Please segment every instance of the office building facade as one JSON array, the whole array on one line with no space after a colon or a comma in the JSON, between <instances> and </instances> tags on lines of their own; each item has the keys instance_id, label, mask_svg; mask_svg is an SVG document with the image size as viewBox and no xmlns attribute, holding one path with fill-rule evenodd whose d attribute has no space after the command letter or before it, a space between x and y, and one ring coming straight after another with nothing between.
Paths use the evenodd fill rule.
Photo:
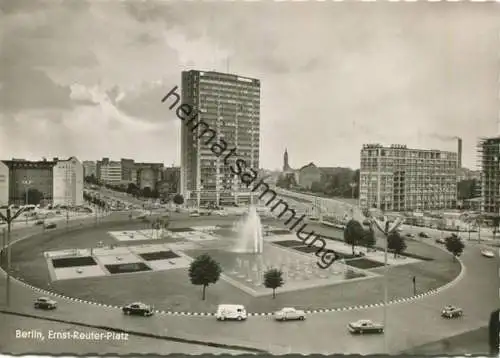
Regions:
<instances>
[{"instance_id":1,"label":"office building facade","mask_svg":"<svg viewBox=\"0 0 500 358\"><path fill-rule=\"evenodd\" d=\"M53 167L53 205L77 206L83 204L83 186L84 172L82 163L76 157L72 157L66 160L58 160Z\"/></svg>"},{"instance_id":2,"label":"office building facade","mask_svg":"<svg viewBox=\"0 0 500 358\"><path fill-rule=\"evenodd\" d=\"M30 201L28 195L30 191L37 191L43 201L53 202L53 168L58 159L55 157L53 161L41 160L43 161L29 161L20 159L6 160L2 161L4 165L8 167L8 204L23 205Z\"/></svg>"},{"instance_id":3,"label":"office building facade","mask_svg":"<svg viewBox=\"0 0 500 358\"><path fill-rule=\"evenodd\" d=\"M84 173L84 177L88 177L93 176L96 178L97 178L97 163L94 161L83 161L82 164Z\"/></svg>"},{"instance_id":4,"label":"office building facade","mask_svg":"<svg viewBox=\"0 0 500 358\"><path fill-rule=\"evenodd\" d=\"M108 184L114 184L116 185L121 183L122 179L122 168L121 161L112 161L108 158L104 158L100 161L98 161L97 166L98 179L103 183Z\"/></svg>"},{"instance_id":5,"label":"office building facade","mask_svg":"<svg viewBox=\"0 0 500 358\"><path fill-rule=\"evenodd\" d=\"M500 215L500 135L496 137L486 138L479 139L478 149L481 172L481 184L482 210L485 214Z\"/></svg>"},{"instance_id":6,"label":"office building facade","mask_svg":"<svg viewBox=\"0 0 500 358\"><path fill-rule=\"evenodd\" d=\"M211 129L217 133L214 142L218 143L222 139L228 144L228 150L236 148L237 158L244 160L250 168L258 170L260 158L260 81L232 74L191 70L182 72L182 104L188 104L198 115L197 121L203 121ZM217 156L211 149L211 145L206 145L207 138L203 134L205 127L200 125L194 131L186 125L181 126L181 192L185 197L188 204L201 206L209 204L224 205L236 203L251 203L255 197L254 193L241 182L239 177L230 170L234 163L224 163L224 156Z\"/></svg>"},{"instance_id":7,"label":"office building facade","mask_svg":"<svg viewBox=\"0 0 500 358\"><path fill-rule=\"evenodd\" d=\"M383 146L379 144L365 144L361 151L360 184L359 204L362 209L375 208L391 211L436 210L456 207L457 195L457 177L458 153L435 150L411 149L403 145Z\"/></svg>"}]
</instances>

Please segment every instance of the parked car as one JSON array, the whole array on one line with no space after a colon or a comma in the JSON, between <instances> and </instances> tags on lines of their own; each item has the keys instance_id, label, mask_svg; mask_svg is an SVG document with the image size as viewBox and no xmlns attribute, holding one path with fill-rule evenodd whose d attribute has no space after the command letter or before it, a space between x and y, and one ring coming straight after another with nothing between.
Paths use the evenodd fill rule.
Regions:
<instances>
[{"instance_id":1,"label":"parked car","mask_svg":"<svg viewBox=\"0 0 500 358\"><path fill-rule=\"evenodd\" d=\"M484 249L486 250L482 250L481 253L484 257L490 258L494 258L495 256L494 252L490 250Z\"/></svg>"},{"instance_id":2,"label":"parked car","mask_svg":"<svg viewBox=\"0 0 500 358\"><path fill-rule=\"evenodd\" d=\"M427 233L423 232L420 232L419 235L419 237L424 238L430 238L430 237Z\"/></svg>"},{"instance_id":3,"label":"parked car","mask_svg":"<svg viewBox=\"0 0 500 358\"><path fill-rule=\"evenodd\" d=\"M49 223L45 223L44 226L45 229L53 229L57 227L57 224L53 222L47 222Z\"/></svg>"},{"instance_id":4,"label":"parked car","mask_svg":"<svg viewBox=\"0 0 500 358\"><path fill-rule=\"evenodd\" d=\"M152 308L152 307L146 304L139 302L136 302L129 304L122 307L123 314L130 315L153 316L154 312Z\"/></svg>"},{"instance_id":5,"label":"parked car","mask_svg":"<svg viewBox=\"0 0 500 358\"><path fill-rule=\"evenodd\" d=\"M446 242L445 240L441 238L437 238L435 241L436 243L441 244L445 244Z\"/></svg>"},{"instance_id":6,"label":"parked car","mask_svg":"<svg viewBox=\"0 0 500 358\"><path fill-rule=\"evenodd\" d=\"M414 234L409 233L408 232L405 236L409 238L414 238Z\"/></svg>"},{"instance_id":7,"label":"parked car","mask_svg":"<svg viewBox=\"0 0 500 358\"><path fill-rule=\"evenodd\" d=\"M454 318L461 317L463 314L463 310L460 308L455 306L449 305L444 307L441 313L441 316L445 318Z\"/></svg>"},{"instance_id":8,"label":"parked car","mask_svg":"<svg viewBox=\"0 0 500 358\"><path fill-rule=\"evenodd\" d=\"M57 302L46 297L39 297L41 298L37 298L34 303L34 308L37 309L51 310L56 309L57 305Z\"/></svg>"},{"instance_id":9,"label":"parked car","mask_svg":"<svg viewBox=\"0 0 500 358\"><path fill-rule=\"evenodd\" d=\"M222 304L218 306L216 314L216 319L222 321L227 319L230 320L236 320L241 321L247 319L247 313L245 307L242 305L226 304Z\"/></svg>"},{"instance_id":10,"label":"parked car","mask_svg":"<svg viewBox=\"0 0 500 358\"><path fill-rule=\"evenodd\" d=\"M354 334L375 333L383 333L384 331L384 327L383 325L379 323L375 323L370 320L357 320L359 321L348 323L348 331Z\"/></svg>"},{"instance_id":11,"label":"parked car","mask_svg":"<svg viewBox=\"0 0 500 358\"><path fill-rule=\"evenodd\" d=\"M36 220L34 224L35 225L39 226L37 225L43 225L44 224L44 220Z\"/></svg>"},{"instance_id":12,"label":"parked car","mask_svg":"<svg viewBox=\"0 0 500 358\"><path fill-rule=\"evenodd\" d=\"M290 307L286 307L274 313L274 316L276 320L284 321L289 320L304 320L306 316L304 311L295 309L295 308Z\"/></svg>"},{"instance_id":13,"label":"parked car","mask_svg":"<svg viewBox=\"0 0 500 358\"><path fill-rule=\"evenodd\" d=\"M197 212L192 212L188 215L191 217L198 217L201 215Z\"/></svg>"}]
</instances>

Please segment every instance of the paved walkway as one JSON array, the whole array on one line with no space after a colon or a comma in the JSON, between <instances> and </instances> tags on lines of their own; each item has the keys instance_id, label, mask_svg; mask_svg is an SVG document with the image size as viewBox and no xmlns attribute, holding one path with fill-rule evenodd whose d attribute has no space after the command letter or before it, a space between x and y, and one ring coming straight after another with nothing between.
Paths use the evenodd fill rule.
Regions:
<instances>
[{"instance_id":1,"label":"paved walkway","mask_svg":"<svg viewBox=\"0 0 500 358\"><path fill-rule=\"evenodd\" d=\"M396 353L417 346L479 328L488 323L490 312L498 306L498 265L496 260L482 258L480 254L481 245L471 244L466 247L463 260L467 267L467 274L455 285L438 295L427 297L409 304L399 304L388 307L386 329L387 349L384 348L384 336L352 336L347 332L346 324L354 320L365 318L381 321L383 317L383 310L379 308L330 313L311 314L305 321L280 323L274 321L269 317L251 317L245 322L217 322L213 317L195 316L169 316L157 315L147 319L125 316L119 310L97 305L90 305L72 301L60 300L60 307L54 312L36 312L42 316L53 317L82 323L103 325L190 339L194 339L263 349L275 354L292 353L310 354L314 353L327 354L336 352L369 354L379 352ZM11 310L33 314L32 301L40 295L17 284L13 284ZM447 304L460 305L465 311L465 316L457 320L448 320L440 318L440 310ZM2 280L0 286L3 290L6 281Z\"/></svg>"}]
</instances>

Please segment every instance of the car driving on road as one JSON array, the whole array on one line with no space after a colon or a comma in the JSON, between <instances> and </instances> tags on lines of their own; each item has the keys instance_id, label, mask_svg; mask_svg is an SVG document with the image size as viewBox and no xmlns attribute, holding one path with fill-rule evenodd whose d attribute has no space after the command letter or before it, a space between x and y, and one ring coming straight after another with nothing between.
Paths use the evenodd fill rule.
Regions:
<instances>
[{"instance_id":1,"label":"car driving on road","mask_svg":"<svg viewBox=\"0 0 500 358\"><path fill-rule=\"evenodd\" d=\"M295 320L304 320L306 316L304 311L295 309L295 308L290 307L286 307L274 313L274 315L275 319L280 321Z\"/></svg>"},{"instance_id":2,"label":"car driving on road","mask_svg":"<svg viewBox=\"0 0 500 358\"><path fill-rule=\"evenodd\" d=\"M39 297L41 298L37 298L34 303L34 308L37 309L42 309L49 310L56 309L57 305L57 302L46 297Z\"/></svg>"},{"instance_id":3,"label":"car driving on road","mask_svg":"<svg viewBox=\"0 0 500 358\"><path fill-rule=\"evenodd\" d=\"M49 222L44 224L45 229L53 229L57 227L57 224L54 222Z\"/></svg>"},{"instance_id":4,"label":"car driving on road","mask_svg":"<svg viewBox=\"0 0 500 358\"><path fill-rule=\"evenodd\" d=\"M463 314L463 310L460 308L455 306L449 305L444 307L441 313L441 316L445 318L454 318L461 317Z\"/></svg>"},{"instance_id":5,"label":"car driving on road","mask_svg":"<svg viewBox=\"0 0 500 358\"><path fill-rule=\"evenodd\" d=\"M445 240L441 238L438 238L434 241L438 244L445 244L446 242Z\"/></svg>"},{"instance_id":6,"label":"car driving on road","mask_svg":"<svg viewBox=\"0 0 500 358\"><path fill-rule=\"evenodd\" d=\"M152 308L152 307L146 304L139 302L136 302L129 304L122 307L123 314L130 315L153 316L154 312Z\"/></svg>"},{"instance_id":7,"label":"car driving on road","mask_svg":"<svg viewBox=\"0 0 500 358\"><path fill-rule=\"evenodd\" d=\"M245 308L243 305L227 304L222 304L218 306L216 314L216 319L220 321L229 320L236 320L241 321L247 319L247 313Z\"/></svg>"},{"instance_id":8,"label":"car driving on road","mask_svg":"<svg viewBox=\"0 0 500 358\"><path fill-rule=\"evenodd\" d=\"M383 333L384 331L384 327L383 325L379 323L375 323L370 320L357 320L359 321L348 323L348 331L354 334L375 333Z\"/></svg>"},{"instance_id":9,"label":"car driving on road","mask_svg":"<svg viewBox=\"0 0 500 358\"><path fill-rule=\"evenodd\" d=\"M420 232L418 235L420 236L418 237L425 238L430 238L430 236L428 234L424 232Z\"/></svg>"},{"instance_id":10,"label":"car driving on road","mask_svg":"<svg viewBox=\"0 0 500 358\"><path fill-rule=\"evenodd\" d=\"M485 249L481 251L481 255L488 258L493 258L495 257L495 253L494 255L493 251Z\"/></svg>"}]
</instances>

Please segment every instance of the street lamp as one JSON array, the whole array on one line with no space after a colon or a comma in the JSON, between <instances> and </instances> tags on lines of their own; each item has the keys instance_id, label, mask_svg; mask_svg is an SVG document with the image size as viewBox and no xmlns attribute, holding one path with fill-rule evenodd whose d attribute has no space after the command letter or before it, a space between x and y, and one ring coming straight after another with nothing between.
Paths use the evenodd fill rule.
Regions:
<instances>
[{"instance_id":1,"label":"street lamp","mask_svg":"<svg viewBox=\"0 0 500 358\"><path fill-rule=\"evenodd\" d=\"M10 243L11 235L11 226L13 221L23 213L27 209L23 208L18 210L13 214L10 208L8 208L5 215L0 212L0 218L7 223L7 230L3 229L3 244L1 252L3 258L4 250L7 249L7 260L6 291L5 290L6 297L6 305L9 306L10 304L10 286L11 264L11 241Z\"/></svg>"},{"instance_id":2,"label":"street lamp","mask_svg":"<svg viewBox=\"0 0 500 358\"><path fill-rule=\"evenodd\" d=\"M403 222L404 218L399 217L391 224L388 219L384 214L382 210L380 210L381 214L378 218L374 217L370 212L368 212L369 218L371 225L375 225L378 230L383 234L385 238L384 257L384 295L383 314L384 328L387 329L387 314L388 292L388 286L387 288L388 280L388 239L389 235L395 232ZM388 335L384 334L384 352L387 353L387 336Z\"/></svg>"},{"instance_id":3,"label":"street lamp","mask_svg":"<svg viewBox=\"0 0 500 358\"><path fill-rule=\"evenodd\" d=\"M32 181L26 178L22 181L23 186L24 184L25 186L25 205L29 205L28 196L29 185L33 184L32 183Z\"/></svg>"}]
</instances>

